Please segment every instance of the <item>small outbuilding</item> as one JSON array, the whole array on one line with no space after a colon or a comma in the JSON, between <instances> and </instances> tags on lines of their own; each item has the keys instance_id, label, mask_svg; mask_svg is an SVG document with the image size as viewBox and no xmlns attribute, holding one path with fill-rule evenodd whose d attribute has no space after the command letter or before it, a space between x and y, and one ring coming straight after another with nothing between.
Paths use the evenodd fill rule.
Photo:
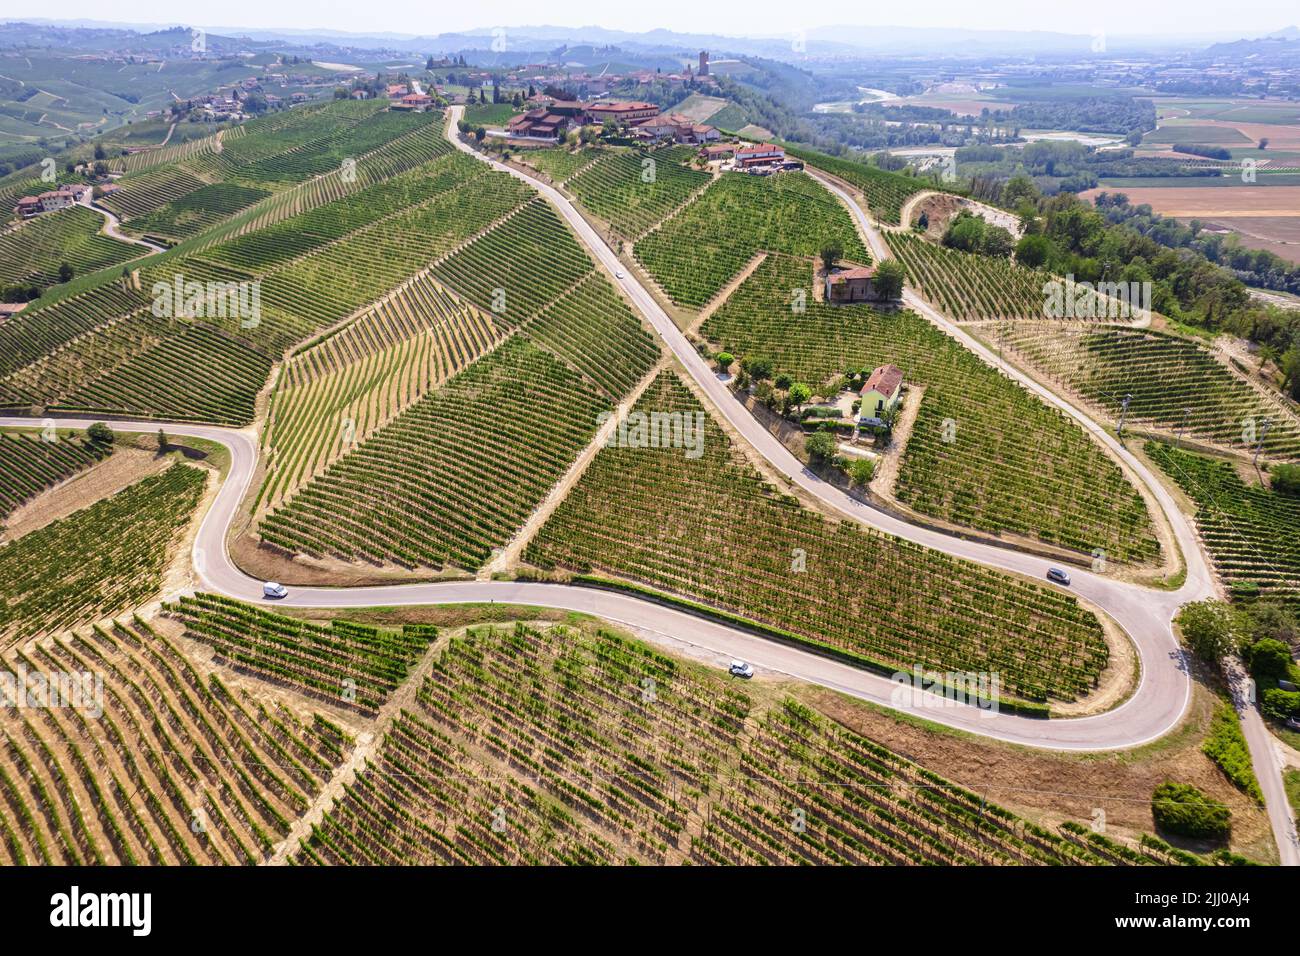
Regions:
<instances>
[{"instance_id":1,"label":"small outbuilding","mask_svg":"<svg viewBox=\"0 0 1300 956\"><path fill-rule=\"evenodd\" d=\"M888 364L875 368L860 391L861 403L859 410L859 420L861 425L876 426L883 424L883 415L897 407L903 382L903 371L894 365Z\"/></svg>"}]
</instances>

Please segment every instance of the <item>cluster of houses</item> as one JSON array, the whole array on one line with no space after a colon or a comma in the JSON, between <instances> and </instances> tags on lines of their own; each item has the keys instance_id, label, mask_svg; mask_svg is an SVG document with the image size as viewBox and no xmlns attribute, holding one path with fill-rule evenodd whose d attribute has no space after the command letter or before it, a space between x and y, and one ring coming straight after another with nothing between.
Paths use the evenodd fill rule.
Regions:
<instances>
[{"instance_id":1,"label":"cluster of houses","mask_svg":"<svg viewBox=\"0 0 1300 956\"><path fill-rule=\"evenodd\" d=\"M407 84L399 83L386 86L386 93L391 109L418 112L424 112L432 108L434 101L433 97L422 90L418 84L412 84L414 90L409 89ZM364 91L358 90L353 95L358 98L364 98Z\"/></svg>"},{"instance_id":2,"label":"cluster of houses","mask_svg":"<svg viewBox=\"0 0 1300 956\"><path fill-rule=\"evenodd\" d=\"M646 142L657 142L670 139L676 143L697 145L715 142L722 136L714 127L697 123L681 114L662 114L658 105L642 102L600 102L584 103L577 101L545 100L544 104L512 118L505 129L509 137L556 140L561 138L574 126L611 124L626 130L627 136ZM545 98L533 97L534 101Z\"/></svg>"},{"instance_id":3,"label":"cluster of houses","mask_svg":"<svg viewBox=\"0 0 1300 956\"><path fill-rule=\"evenodd\" d=\"M504 80L519 85L534 84L540 87L550 85L580 91L584 96L597 97L630 85L684 87L708 92L717 85L711 71L708 51L700 51L698 69L688 65L682 70L670 72L648 69L639 69L626 72L604 71L595 74L586 70L572 71L563 67L561 62L549 63L530 63L505 73ZM487 90L502 78L501 72L481 71L466 71L465 78L471 85L478 85ZM564 50L556 51L557 61L563 61ZM430 69L436 69L442 64L436 64Z\"/></svg>"},{"instance_id":4,"label":"cluster of houses","mask_svg":"<svg viewBox=\"0 0 1300 956\"><path fill-rule=\"evenodd\" d=\"M70 207L78 202L84 197L91 187L85 184L69 184L60 186L56 189L20 198L15 207L15 213L26 220L46 212L50 212Z\"/></svg>"},{"instance_id":5,"label":"cluster of houses","mask_svg":"<svg viewBox=\"0 0 1300 956\"><path fill-rule=\"evenodd\" d=\"M720 143L704 146L699 153L700 159L708 163L716 163L726 170L744 172L757 175L764 175L785 170L804 169L804 162L794 159L789 159L782 146L763 143L744 144L740 143Z\"/></svg>"}]
</instances>

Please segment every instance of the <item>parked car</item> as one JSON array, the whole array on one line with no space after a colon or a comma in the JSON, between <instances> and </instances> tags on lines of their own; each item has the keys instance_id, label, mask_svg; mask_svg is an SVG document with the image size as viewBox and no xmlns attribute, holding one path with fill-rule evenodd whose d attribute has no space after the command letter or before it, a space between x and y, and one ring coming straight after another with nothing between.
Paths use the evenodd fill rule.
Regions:
<instances>
[{"instance_id":1,"label":"parked car","mask_svg":"<svg viewBox=\"0 0 1300 956\"><path fill-rule=\"evenodd\" d=\"M731 660L728 672L732 675L747 679L752 678L754 674L754 669L749 663L738 660Z\"/></svg>"},{"instance_id":2,"label":"parked car","mask_svg":"<svg viewBox=\"0 0 1300 956\"><path fill-rule=\"evenodd\" d=\"M1053 567L1049 569L1046 576L1049 580L1068 587L1071 583L1070 575L1062 569Z\"/></svg>"},{"instance_id":3,"label":"parked car","mask_svg":"<svg viewBox=\"0 0 1300 956\"><path fill-rule=\"evenodd\" d=\"M281 584L269 581L264 583L263 588L264 597L277 599L287 597L287 588Z\"/></svg>"},{"instance_id":4,"label":"parked car","mask_svg":"<svg viewBox=\"0 0 1300 956\"><path fill-rule=\"evenodd\" d=\"M624 274L620 269L615 272L616 279L624 279Z\"/></svg>"}]
</instances>

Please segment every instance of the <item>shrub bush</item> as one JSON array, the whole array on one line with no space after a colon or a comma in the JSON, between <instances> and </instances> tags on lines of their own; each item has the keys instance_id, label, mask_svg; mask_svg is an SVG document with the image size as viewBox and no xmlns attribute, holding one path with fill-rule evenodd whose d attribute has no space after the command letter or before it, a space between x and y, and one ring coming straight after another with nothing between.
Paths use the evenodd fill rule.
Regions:
<instances>
[{"instance_id":1,"label":"shrub bush","mask_svg":"<svg viewBox=\"0 0 1300 956\"><path fill-rule=\"evenodd\" d=\"M1229 836L1231 825L1231 813L1227 806L1209 797L1194 786L1166 781L1155 788L1152 799L1152 813L1157 827L1167 832L1193 838L1220 840Z\"/></svg>"}]
</instances>

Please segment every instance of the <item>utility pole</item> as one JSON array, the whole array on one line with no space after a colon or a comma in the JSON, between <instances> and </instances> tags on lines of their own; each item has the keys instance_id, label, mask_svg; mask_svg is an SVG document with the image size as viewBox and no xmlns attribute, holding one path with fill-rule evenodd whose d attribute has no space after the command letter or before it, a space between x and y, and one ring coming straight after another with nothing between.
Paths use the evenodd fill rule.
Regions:
<instances>
[{"instance_id":1,"label":"utility pole","mask_svg":"<svg viewBox=\"0 0 1300 956\"><path fill-rule=\"evenodd\" d=\"M1265 418L1262 422L1262 426L1260 435L1252 462L1252 467L1257 467L1258 458L1262 449L1266 435L1271 425L1271 419Z\"/></svg>"},{"instance_id":2,"label":"utility pole","mask_svg":"<svg viewBox=\"0 0 1300 956\"><path fill-rule=\"evenodd\" d=\"M1189 408L1184 408L1184 412L1183 421L1178 432L1177 441L1178 446L1181 447L1183 434L1186 429L1191 409Z\"/></svg>"},{"instance_id":3,"label":"utility pole","mask_svg":"<svg viewBox=\"0 0 1300 956\"><path fill-rule=\"evenodd\" d=\"M1126 394L1122 402L1122 409L1117 431L1117 437L1122 437L1123 429L1126 415L1132 398L1131 394Z\"/></svg>"}]
</instances>

